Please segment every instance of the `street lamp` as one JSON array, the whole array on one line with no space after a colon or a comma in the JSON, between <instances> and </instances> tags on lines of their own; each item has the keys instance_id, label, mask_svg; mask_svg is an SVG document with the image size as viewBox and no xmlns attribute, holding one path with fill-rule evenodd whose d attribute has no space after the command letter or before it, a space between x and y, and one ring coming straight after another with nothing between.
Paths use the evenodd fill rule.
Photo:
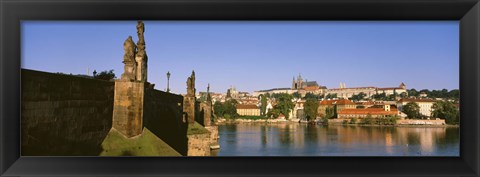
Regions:
<instances>
[{"instance_id":1,"label":"street lamp","mask_svg":"<svg viewBox=\"0 0 480 177\"><path fill-rule=\"evenodd\" d=\"M170 92L169 85L169 81L170 75L171 75L169 71L167 73L167 92Z\"/></svg>"}]
</instances>

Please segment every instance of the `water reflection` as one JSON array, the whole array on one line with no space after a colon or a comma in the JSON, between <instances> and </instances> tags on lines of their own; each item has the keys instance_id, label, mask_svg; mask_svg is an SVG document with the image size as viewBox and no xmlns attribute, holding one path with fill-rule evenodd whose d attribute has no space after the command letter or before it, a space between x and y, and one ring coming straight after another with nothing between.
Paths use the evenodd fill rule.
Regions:
<instances>
[{"instance_id":1,"label":"water reflection","mask_svg":"<svg viewBox=\"0 0 480 177\"><path fill-rule=\"evenodd\" d=\"M297 124L251 124L219 125L220 143L221 149L212 154L222 156L459 156L459 128L433 127L399 127L335 126L328 126Z\"/></svg>"}]
</instances>

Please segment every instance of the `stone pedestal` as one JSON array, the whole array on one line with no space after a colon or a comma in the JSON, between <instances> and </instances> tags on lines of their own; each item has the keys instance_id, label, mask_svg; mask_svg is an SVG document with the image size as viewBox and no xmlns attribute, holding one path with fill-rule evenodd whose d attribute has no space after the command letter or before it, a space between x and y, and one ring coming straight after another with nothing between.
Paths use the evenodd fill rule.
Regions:
<instances>
[{"instance_id":1,"label":"stone pedestal","mask_svg":"<svg viewBox=\"0 0 480 177\"><path fill-rule=\"evenodd\" d=\"M113 115L113 127L127 137L131 137L139 135L142 133L143 123L144 91L146 83L142 82L116 81L115 84L114 102Z\"/></svg>"},{"instance_id":2,"label":"stone pedestal","mask_svg":"<svg viewBox=\"0 0 480 177\"><path fill-rule=\"evenodd\" d=\"M206 127L211 125L211 118L212 108L210 104L206 103L201 103L200 105L200 109L201 113L203 113L203 115L202 115L203 119L201 123L202 123L202 125Z\"/></svg>"},{"instance_id":3,"label":"stone pedestal","mask_svg":"<svg viewBox=\"0 0 480 177\"><path fill-rule=\"evenodd\" d=\"M193 124L195 121L195 97L187 96L184 97L183 106L183 111L186 115L187 122L190 124Z\"/></svg>"}]
</instances>

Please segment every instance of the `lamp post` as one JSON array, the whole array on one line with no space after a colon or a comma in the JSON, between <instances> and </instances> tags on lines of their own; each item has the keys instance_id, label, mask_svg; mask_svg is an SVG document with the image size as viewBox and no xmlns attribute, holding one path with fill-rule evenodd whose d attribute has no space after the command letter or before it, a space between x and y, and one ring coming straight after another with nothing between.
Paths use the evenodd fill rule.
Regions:
<instances>
[{"instance_id":1,"label":"lamp post","mask_svg":"<svg viewBox=\"0 0 480 177\"><path fill-rule=\"evenodd\" d=\"M167 92L170 92L169 85L169 81L170 75L171 75L169 71L167 73Z\"/></svg>"}]
</instances>

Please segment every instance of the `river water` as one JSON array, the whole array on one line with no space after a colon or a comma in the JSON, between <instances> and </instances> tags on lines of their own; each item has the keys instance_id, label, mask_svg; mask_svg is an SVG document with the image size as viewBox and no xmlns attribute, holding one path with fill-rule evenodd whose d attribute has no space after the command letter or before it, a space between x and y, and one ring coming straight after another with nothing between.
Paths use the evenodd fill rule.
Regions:
<instances>
[{"instance_id":1,"label":"river water","mask_svg":"<svg viewBox=\"0 0 480 177\"><path fill-rule=\"evenodd\" d=\"M235 124L219 125L219 132L220 138L219 142L221 149L213 152L213 155L222 156L459 156L459 128L453 127L395 127L363 126L352 126L332 125L328 126L300 124L296 123L281 123L277 124Z\"/></svg>"}]
</instances>

